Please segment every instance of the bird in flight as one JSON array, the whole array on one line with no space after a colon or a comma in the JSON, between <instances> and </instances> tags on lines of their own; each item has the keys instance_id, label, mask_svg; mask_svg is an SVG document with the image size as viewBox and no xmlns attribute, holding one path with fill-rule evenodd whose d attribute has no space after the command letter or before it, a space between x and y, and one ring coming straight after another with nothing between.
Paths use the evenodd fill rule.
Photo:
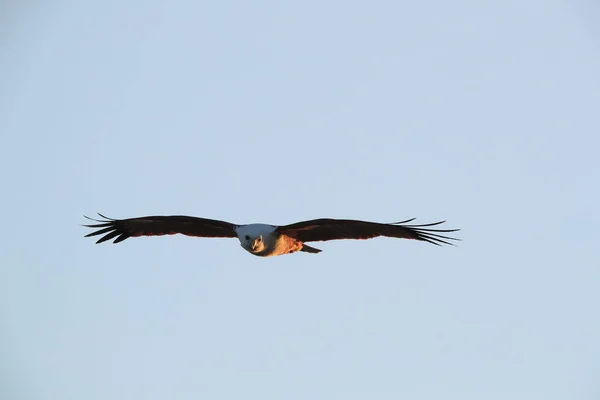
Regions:
<instances>
[{"instance_id":1,"label":"bird in flight","mask_svg":"<svg viewBox=\"0 0 600 400\"><path fill-rule=\"evenodd\" d=\"M287 225L251 224L239 225L224 221L180 215L166 216L149 216L125 219L112 219L99 214L105 220L100 220L84 217L99 223L85 226L99 229L86 235L85 237L103 235L96 243L98 244L114 238L113 243L118 243L130 237L171 235L178 234L195 237L208 238L238 238L243 249L256 256L266 257L277 256L298 252L317 253L323 251L305 244L311 242L350 239L369 239L379 237L405 238L427 242L437 245L445 244L452 245L448 240L461 240L439 234L459 231L459 229L430 229L446 221L419 225L405 225L416 218L394 223L380 223L356 220L323 218L299 222Z\"/></svg>"}]
</instances>

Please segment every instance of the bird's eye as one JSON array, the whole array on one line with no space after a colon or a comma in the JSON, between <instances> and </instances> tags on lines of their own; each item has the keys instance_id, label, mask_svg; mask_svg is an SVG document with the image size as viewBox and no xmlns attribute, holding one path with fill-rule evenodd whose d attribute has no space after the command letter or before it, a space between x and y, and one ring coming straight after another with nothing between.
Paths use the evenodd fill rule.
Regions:
<instances>
[{"instance_id":1,"label":"bird's eye","mask_svg":"<svg viewBox=\"0 0 600 400\"><path fill-rule=\"evenodd\" d=\"M247 234L245 237L246 240L249 240L250 238L249 234L248 236Z\"/></svg>"}]
</instances>

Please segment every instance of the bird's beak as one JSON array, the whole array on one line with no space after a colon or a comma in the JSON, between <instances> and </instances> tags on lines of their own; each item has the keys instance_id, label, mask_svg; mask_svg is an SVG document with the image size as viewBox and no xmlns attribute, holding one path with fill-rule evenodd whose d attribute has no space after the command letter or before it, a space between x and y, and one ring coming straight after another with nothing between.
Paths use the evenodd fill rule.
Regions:
<instances>
[{"instance_id":1,"label":"bird's beak","mask_svg":"<svg viewBox=\"0 0 600 400\"><path fill-rule=\"evenodd\" d=\"M261 241L262 241L262 236L260 236L260 240L256 240L253 242L251 247L253 251L256 250L256 249Z\"/></svg>"}]
</instances>

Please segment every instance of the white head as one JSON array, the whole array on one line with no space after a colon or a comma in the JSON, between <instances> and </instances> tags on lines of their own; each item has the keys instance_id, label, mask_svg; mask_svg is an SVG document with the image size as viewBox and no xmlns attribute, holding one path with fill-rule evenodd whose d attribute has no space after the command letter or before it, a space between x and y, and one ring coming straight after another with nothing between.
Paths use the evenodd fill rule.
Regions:
<instances>
[{"instance_id":1,"label":"white head","mask_svg":"<svg viewBox=\"0 0 600 400\"><path fill-rule=\"evenodd\" d=\"M257 224L247 225L241 226L236 229L240 243L243 248L251 253L260 253L266 250L269 234L273 232L275 227L269 225Z\"/></svg>"}]
</instances>

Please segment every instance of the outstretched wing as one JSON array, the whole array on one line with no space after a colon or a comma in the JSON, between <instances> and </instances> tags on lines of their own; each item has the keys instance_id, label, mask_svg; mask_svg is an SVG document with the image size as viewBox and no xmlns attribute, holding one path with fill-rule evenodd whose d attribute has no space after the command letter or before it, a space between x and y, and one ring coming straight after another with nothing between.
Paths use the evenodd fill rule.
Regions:
<instances>
[{"instance_id":1,"label":"outstretched wing","mask_svg":"<svg viewBox=\"0 0 600 400\"><path fill-rule=\"evenodd\" d=\"M97 220L87 217L86 218L101 223L90 225L83 225L92 228L103 228L86 235L85 237L100 235L105 235L96 242L98 244L116 237L113 243L118 243L130 237L171 235L180 234L196 237L217 238L229 238L238 237L235 231L236 225L228 222L187 216L150 216L126 219L121 220L108 218L101 214L98 214L106 220Z\"/></svg>"},{"instance_id":2,"label":"outstretched wing","mask_svg":"<svg viewBox=\"0 0 600 400\"><path fill-rule=\"evenodd\" d=\"M323 241L346 239L369 239L381 236L397 238L403 238L424 241L437 245L444 244L452 245L453 244L443 239L452 240L461 240L459 239L441 235L438 233L446 233L458 231L460 229L446 230L434 229L426 228L444 223L446 221L420 225L402 225L414 220L414 218L408 220L389 224L355 220L335 219L318 219L300 222L288 225L278 227L277 232L289 236L302 242Z\"/></svg>"}]
</instances>

